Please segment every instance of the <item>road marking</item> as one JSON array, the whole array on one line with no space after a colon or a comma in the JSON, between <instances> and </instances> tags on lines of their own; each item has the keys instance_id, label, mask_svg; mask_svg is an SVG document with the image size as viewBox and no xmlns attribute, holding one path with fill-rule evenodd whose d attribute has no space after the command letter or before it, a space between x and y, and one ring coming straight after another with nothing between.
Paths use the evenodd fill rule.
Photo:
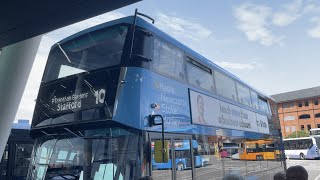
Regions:
<instances>
[{"instance_id":1,"label":"road marking","mask_svg":"<svg viewBox=\"0 0 320 180\"><path fill-rule=\"evenodd\" d=\"M317 180L320 178L320 174L314 179Z\"/></svg>"}]
</instances>

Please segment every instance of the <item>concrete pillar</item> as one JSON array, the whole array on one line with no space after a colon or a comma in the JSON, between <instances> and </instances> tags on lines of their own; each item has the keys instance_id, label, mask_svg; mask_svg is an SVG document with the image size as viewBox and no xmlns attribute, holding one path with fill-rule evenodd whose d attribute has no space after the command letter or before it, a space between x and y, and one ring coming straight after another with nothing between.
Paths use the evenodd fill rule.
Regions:
<instances>
[{"instance_id":1,"label":"concrete pillar","mask_svg":"<svg viewBox=\"0 0 320 180\"><path fill-rule=\"evenodd\" d=\"M42 35L29 39L7 46L2 49L0 56L0 159L1 159L8 138L11 130L11 126L13 122L27 82L34 60L39 47Z\"/></svg>"}]
</instances>

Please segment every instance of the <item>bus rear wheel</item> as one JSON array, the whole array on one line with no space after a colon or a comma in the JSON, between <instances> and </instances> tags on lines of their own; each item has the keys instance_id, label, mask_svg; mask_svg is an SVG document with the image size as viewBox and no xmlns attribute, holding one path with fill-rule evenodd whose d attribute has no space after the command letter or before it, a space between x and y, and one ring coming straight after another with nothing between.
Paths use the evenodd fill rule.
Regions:
<instances>
[{"instance_id":1,"label":"bus rear wheel","mask_svg":"<svg viewBox=\"0 0 320 180\"><path fill-rule=\"evenodd\" d=\"M256 158L257 161L262 161L263 160L263 156L261 155L257 155Z\"/></svg>"},{"instance_id":2,"label":"bus rear wheel","mask_svg":"<svg viewBox=\"0 0 320 180\"><path fill-rule=\"evenodd\" d=\"M305 157L303 153L300 153L300 159L303 160L305 159Z\"/></svg>"}]
</instances>

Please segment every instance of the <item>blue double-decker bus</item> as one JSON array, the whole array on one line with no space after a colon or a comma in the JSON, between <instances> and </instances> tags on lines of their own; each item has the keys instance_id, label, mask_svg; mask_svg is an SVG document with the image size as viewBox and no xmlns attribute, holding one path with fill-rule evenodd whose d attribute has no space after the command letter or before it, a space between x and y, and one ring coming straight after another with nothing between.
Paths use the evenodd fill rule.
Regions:
<instances>
[{"instance_id":1,"label":"blue double-decker bus","mask_svg":"<svg viewBox=\"0 0 320 180\"><path fill-rule=\"evenodd\" d=\"M272 170L282 168L285 161L262 161L263 157L257 157L258 161L242 161L221 157L221 150L226 143L244 144L247 140L258 139L272 139L280 142L280 126L274 101L264 94L256 90L238 78L163 32L147 21L135 15L108 22L79 32L53 45L50 51L38 95L30 133L35 142L27 179L31 180L58 179L102 180L135 179L146 176L151 176L155 179L220 179L227 174L234 173L247 177L261 178L265 174L269 175ZM175 164L180 157L188 157L184 167L170 166L162 169L154 165L153 158L158 163L168 163ZM183 155L179 155L179 146L166 146L180 143L185 144ZM160 150L152 150L152 142L162 142Z\"/></svg>"},{"instance_id":2,"label":"blue double-decker bus","mask_svg":"<svg viewBox=\"0 0 320 180\"><path fill-rule=\"evenodd\" d=\"M192 157L190 153L189 152L191 147L190 145L190 141L188 140L182 140L179 142L175 142L174 146L175 152L174 151L175 157L175 162L174 162L176 170L183 170L188 168L192 168L191 161L192 163ZM192 140L193 155L194 165L196 167L202 167L207 163L207 159L198 153L198 143L194 140ZM172 158L171 156L167 162L162 162L158 163L154 158L154 142L150 142L152 143L152 168L155 169L170 169L175 167L173 166L172 165Z\"/></svg>"}]
</instances>

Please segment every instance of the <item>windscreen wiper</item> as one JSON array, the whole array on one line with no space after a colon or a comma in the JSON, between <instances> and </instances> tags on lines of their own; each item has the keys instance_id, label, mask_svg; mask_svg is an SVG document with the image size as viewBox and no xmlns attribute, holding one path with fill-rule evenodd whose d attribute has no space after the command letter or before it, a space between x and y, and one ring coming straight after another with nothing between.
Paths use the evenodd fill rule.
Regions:
<instances>
[{"instance_id":1,"label":"windscreen wiper","mask_svg":"<svg viewBox=\"0 0 320 180\"><path fill-rule=\"evenodd\" d=\"M54 176L47 179L52 179L58 177L62 177L64 179L71 180L69 179L75 180L79 180L80 176L79 175L65 174L61 174Z\"/></svg>"},{"instance_id":2,"label":"windscreen wiper","mask_svg":"<svg viewBox=\"0 0 320 180\"><path fill-rule=\"evenodd\" d=\"M69 57L68 56L59 43L55 43L57 44L59 48L62 52L68 61L70 64L71 62L71 61Z\"/></svg>"}]
</instances>

